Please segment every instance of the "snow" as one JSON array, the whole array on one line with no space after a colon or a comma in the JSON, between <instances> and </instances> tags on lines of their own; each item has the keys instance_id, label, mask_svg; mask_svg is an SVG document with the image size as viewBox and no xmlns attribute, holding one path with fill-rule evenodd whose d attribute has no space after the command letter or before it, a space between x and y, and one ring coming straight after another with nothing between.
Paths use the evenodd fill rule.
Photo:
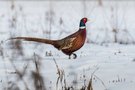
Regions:
<instances>
[{"instance_id":1,"label":"snow","mask_svg":"<svg viewBox=\"0 0 135 90\"><path fill-rule=\"evenodd\" d=\"M58 77L57 70L54 60L55 59L60 69L64 70L68 86L73 85L73 80L77 80L77 89L84 85L83 84L85 78L87 86L93 72L95 71L93 81L93 86L94 90L135 90L135 70L134 72L135 64L135 45L129 44L129 45L114 43L114 35L111 28L116 28L120 30L118 34L118 40L128 43L134 41L135 35L135 28L134 21L135 23L134 1L112 1L110 2L106 0L103 2L103 6L101 6L95 1L87 1L82 5L82 1L56 1L27 1L20 1L18 0L14 2L15 4L15 8L11 9L11 1L0 1L0 28L0 42L1 40L0 49L0 90L7 86L8 88L8 81L15 81L20 88L21 86L21 90L24 90L25 86L23 81L18 79L18 77L15 72L15 66L20 72L28 65L26 72L26 76L24 76L24 80L31 88L31 90L34 90L31 76L31 72L35 69L35 64L33 60L34 58L33 54L39 55L41 74L43 76L47 90L56 90L56 82ZM18 54L19 51L9 48L11 47L9 41L5 41L10 37L17 36L31 36L43 38L49 38L48 34L45 33L50 29L49 23L50 12L53 18L51 28L52 30L51 39L59 39L64 37L78 30L79 21L82 17L86 16L91 19L87 24L87 39L95 43L87 43L79 50L75 52L78 56L77 59L73 59L69 60L67 56L53 47L49 45L23 41L22 43L22 48L23 56ZM52 53L52 56L46 56L46 52ZM62 19L64 23L60 24L60 19ZM112 19L112 15L117 15L115 16ZM13 19L15 16L15 22ZM87 6L85 8L84 4ZM113 9L115 11L110 11Z\"/></svg>"},{"instance_id":2,"label":"snow","mask_svg":"<svg viewBox=\"0 0 135 90\"><path fill-rule=\"evenodd\" d=\"M66 78L67 79L68 85L72 85L72 82L75 78L77 75L77 79L79 86L83 85L83 79L79 79L84 75L85 75L88 81L90 78L92 73L97 69L99 69L95 72L94 76L95 75L103 81L105 85L105 87L102 85L101 81L97 79L93 80L93 86L94 90L106 90L104 89L111 90L134 90L135 86L134 87L135 81L135 77L134 79L135 71L134 73L135 61L134 63L135 55L134 57L135 50L134 52L135 46L133 45L127 45L111 44L100 46L101 45L89 44L85 44L83 48L82 48L78 51L76 53L78 56L78 58L74 60L74 59L69 60L68 57L53 47L48 45L44 45L42 49L44 49L43 54L41 54L41 52L39 48L34 49L30 49L31 54L35 53L40 56L41 73L45 80L46 86L46 87L50 88L50 80L52 83L52 85L55 85L58 76L57 73L57 69L53 59L55 59L60 69L64 69ZM10 73L15 71L11 63L7 57L6 56L6 60L0 62L2 63L0 72L2 73L0 76L2 81L1 85L3 85L4 81L6 82L6 78L5 75L11 78L8 79L10 80L14 80L16 75ZM35 69L34 62L30 60L32 59L25 60L25 57L31 57L26 55L19 59L13 61L13 62L17 68L17 69L22 70L28 62L29 63L27 72L29 77L30 72ZM51 51L53 56L45 56L45 51ZM5 73L5 69L5 68L3 64L5 63L8 74ZM28 45L30 43L24 43L23 47L27 47L24 45ZM28 83L30 78L27 77L26 80ZM55 87L51 88L55 89Z\"/></svg>"}]
</instances>

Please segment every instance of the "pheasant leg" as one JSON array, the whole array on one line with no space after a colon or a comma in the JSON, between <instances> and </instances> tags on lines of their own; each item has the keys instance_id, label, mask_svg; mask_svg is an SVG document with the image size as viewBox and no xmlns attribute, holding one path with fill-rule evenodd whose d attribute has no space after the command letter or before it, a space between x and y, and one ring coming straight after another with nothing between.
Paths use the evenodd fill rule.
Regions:
<instances>
[{"instance_id":1,"label":"pheasant leg","mask_svg":"<svg viewBox=\"0 0 135 90\"><path fill-rule=\"evenodd\" d=\"M72 55L73 55L73 59L76 59L77 57L78 56L74 53L73 52L70 56L69 54L69 58L70 60Z\"/></svg>"},{"instance_id":2,"label":"pheasant leg","mask_svg":"<svg viewBox=\"0 0 135 90\"><path fill-rule=\"evenodd\" d=\"M77 57L78 56L74 53L72 54L74 55L73 59L76 59Z\"/></svg>"},{"instance_id":3,"label":"pheasant leg","mask_svg":"<svg viewBox=\"0 0 135 90\"><path fill-rule=\"evenodd\" d=\"M71 59L71 55L69 55L69 59Z\"/></svg>"}]
</instances>

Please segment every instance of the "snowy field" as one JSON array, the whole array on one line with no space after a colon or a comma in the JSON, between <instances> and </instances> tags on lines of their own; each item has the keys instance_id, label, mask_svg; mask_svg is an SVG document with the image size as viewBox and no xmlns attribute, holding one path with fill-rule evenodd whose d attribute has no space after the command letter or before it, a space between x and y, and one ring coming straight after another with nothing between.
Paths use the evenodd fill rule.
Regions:
<instances>
[{"instance_id":1,"label":"snowy field","mask_svg":"<svg viewBox=\"0 0 135 90\"><path fill-rule=\"evenodd\" d=\"M83 48L76 52L78 56L78 58L74 60L74 59L69 60L68 57L52 47L48 45L44 45L44 51L43 53L46 51L46 48L51 51L53 56L47 56L44 54L41 54L39 48L34 50L32 48L31 53L34 52L38 55L40 55L40 62L41 68L40 66L42 76L45 80L46 87L50 89L51 86L51 90L56 90L55 86L57 79L58 75L57 74L57 69L55 64L53 60L55 58L56 61L60 69L63 69L65 72L65 77L67 81L67 85L73 85L73 81L77 79L77 86L78 88L82 86L84 84L83 82L85 78L86 79L86 85L87 85L92 73L95 71L94 76L95 74L93 81L93 89L96 90L134 90L135 86L135 70L134 72L135 64L135 54L134 56L135 50L135 46L133 45L128 45L110 44L101 46L92 44L85 44ZM15 71L12 64L9 60L10 55L3 60L0 62L1 64L0 74L1 84L0 82L1 87L4 86L7 81L7 76L9 81L16 81L17 75L14 73ZM18 70L23 70L23 69L28 63L28 67L26 75L24 78L28 85L29 85L33 84L31 83L30 72L35 69L33 60L31 59L25 59L25 57L31 57L27 55L24 55L24 56L15 60L13 60L13 64L17 67ZM16 83L22 88L23 88L23 84L21 80ZM84 78L83 77L84 75L86 77ZM32 45L27 45L30 46Z\"/></svg>"},{"instance_id":2,"label":"snowy field","mask_svg":"<svg viewBox=\"0 0 135 90\"><path fill-rule=\"evenodd\" d=\"M135 46L133 43L135 39L135 17L135 1L116 1L111 0L111 2L105 0L103 3L95 1L88 1L84 2L80 0L76 1L51 1L23 1L19 0L12 2L8 1L0 1L0 37L1 35L0 42L0 90L19 90L14 88L19 86L20 90L24 90L26 86L32 90L34 90L33 79L31 73L36 70L34 60L39 60L39 71L42 76L45 83L46 90L56 90L56 83L58 78L56 63L58 65L59 69L64 71L67 86L72 86L79 90L80 87L84 86L88 86L92 74L93 76L92 81L93 90L135 90ZM87 39L85 44L79 51L75 52L78 56L77 59L73 59L69 60L67 56L50 45L40 44L32 42L24 42L26 41L20 42L21 48L15 49L13 42L6 41L9 37L22 36L33 36L37 37L55 39L59 39L69 35L74 32L78 30L79 20L84 16L89 17L91 21L87 23ZM114 29L118 30L116 37L118 43L114 43L115 37ZM61 88L61 81L58 84L58 90L62 90ZM118 44L122 42L127 44ZM35 52L37 56L33 56ZM22 74L18 74L19 71ZM12 89L8 88L12 86ZM63 80L62 85L64 85Z\"/></svg>"}]
</instances>

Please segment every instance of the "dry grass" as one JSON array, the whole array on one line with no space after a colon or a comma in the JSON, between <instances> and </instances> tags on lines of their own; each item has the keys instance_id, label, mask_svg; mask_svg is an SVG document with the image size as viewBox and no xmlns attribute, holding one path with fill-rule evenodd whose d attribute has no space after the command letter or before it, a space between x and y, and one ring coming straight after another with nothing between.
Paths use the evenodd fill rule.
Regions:
<instances>
[{"instance_id":1,"label":"dry grass","mask_svg":"<svg viewBox=\"0 0 135 90\"><path fill-rule=\"evenodd\" d=\"M98 68L91 74L89 80L88 77L87 79L85 73L83 76L84 80L83 78L83 83L82 85L78 84L79 82L77 78L73 80L72 79L69 81L73 83L71 84L68 83L70 82L66 82L70 80L66 79L73 76L68 75L70 76L67 77L65 73L67 72L59 66L57 62L57 60L55 60L55 57L53 60L56 67L57 75L58 75L56 79L56 85L52 85L49 89L46 87L45 83L44 79L45 80L41 73L41 60L40 55L38 55L34 53L33 57L32 62L34 62L35 70L31 71L29 71L29 61L26 63L28 64L24 66L22 70L18 69L18 67L16 67L16 66L13 61L15 61L12 59L16 59L17 61L17 58L9 59L9 61L10 61L13 68L14 68L14 72L9 73L9 74L14 75L16 76L16 80L14 81L10 81L7 76L7 85L2 87L5 90L22 90L22 86L21 88L17 82L22 82L24 86L25 89L23 90L33 90L34 87L34 90L50 90L54 89L59 90L94 90L93 81L96 78L101 81L101 82L106 89L105 85L102 80L95 75L95 72L100 68ZM18 53L21 52L23 53L23 48L19 48L21 47L19 41L15 42L17 43L11 43L13 49L10 50L17 50ZM0 54L3 58L4 61L4 57L5 58L3 53L5 53L3 48L1 44L0 46L0 50L1 54ZM31 78L31 82L32 83L30 84L29 84L25 77L29 77ZM23 54L21 54L23 58L25 61L26 57L23 57ZM28 76L28 73L26 72L30 72L30 76ZM5 66L5 72L6 70L6 64ZM32 84L33 88L32 86L32 89L30 85ZM12 51L15 52L17 51ZM57 87L52 87L55 86ZM74 71L73 73L75 73ZM53 82L52 80L51 82Z\"/></svg>"}]
</instances>

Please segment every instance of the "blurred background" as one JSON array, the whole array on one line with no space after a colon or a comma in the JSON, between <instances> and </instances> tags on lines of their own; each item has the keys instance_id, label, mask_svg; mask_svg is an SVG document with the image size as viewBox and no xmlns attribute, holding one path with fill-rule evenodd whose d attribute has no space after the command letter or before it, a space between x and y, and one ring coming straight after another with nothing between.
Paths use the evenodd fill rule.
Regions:
<instances>
[{"instance_id":1,"label":"blurred background","mask_svg":"<svg viewBox=\"0 0 135 90\"><path fill-rule=\"evenodd\" d=\"M0 40L5 40L10 37L19 36L32 36L44 38L55 39L59 39L71 34L72 33L78 30L79 26L79 22L81 18L86 17L90 19L90 22L87 23L87 43L94 43L98 44L109 43L132 44L134 43L135 35L135 17L134 19L135 13L135 1L133 0L80 0L72 0L74 1L68 0L0 0L0 36L1 36Z\"/></svg>"},{"instance_id":2,"label":"blurred background","mask_svg":"<svg viewBox=\"0 0 135 90\"><path fill-rule=\"evenodd\" d=\"M133 78L135 75L134 70L135 58L134 54L135 52L134 48L135 40L135 0L0 0L0 68L0 88L4 87L4 90L31 90L27 88L32 86L32 90L45 90L44 87L50 88L47 90L54 90L58 79L61 78L67 78L68 81L67 84L73 80L74 80L73 84L76 86L80 84L85 85L86 80L92 80L96 82L95 87L99 89L93 89L96 90L116 90L115 88L119 88L117 90L134 90L135 78ZM54 39L60 39L69 35L75 32L79 29L79 23L81 18L88 17L91 20L86 24L87 32L87 38L85 46L76 52L78 56L78 60L69 60L68 57L61 52L56 49L52 46L38 43L21 41L17 40L4 41L11 37L24 36L37 37L41 38ZM97 69L101 69L95 74L101 76L100 82L104 81L108 85L106 89L103 87L99 86L99 79L91 79L89 77L91 74L91 78L94 73ZM43 85L43 89L38 89L39 81L41 84L41 88ZM13 87L21 87L21 89L16 89ZM81 82L77 82L77 77L78 77ZM68 79L73 77L75 79ZM46 83L44 85L43 79ZM125 45L119 45L123 43ZM60 71L62 73L56 73ZM65 76L60 77L64 74ZM83 88L79 90L84 90ZM57 66L60 65L60 68Z\"/></svg>"}]
</instances>

